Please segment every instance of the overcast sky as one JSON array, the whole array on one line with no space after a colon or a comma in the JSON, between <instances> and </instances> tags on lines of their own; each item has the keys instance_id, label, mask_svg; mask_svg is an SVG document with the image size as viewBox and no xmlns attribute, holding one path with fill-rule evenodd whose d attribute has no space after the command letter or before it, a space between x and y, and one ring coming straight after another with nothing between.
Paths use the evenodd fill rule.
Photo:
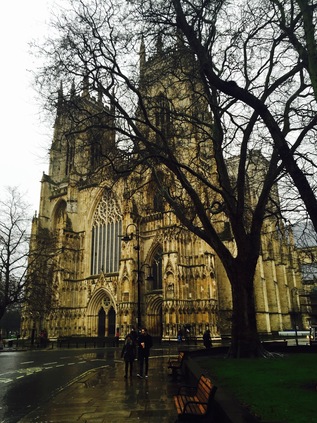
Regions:
<instances>
[{"instance_id":1,"label":"overcast sky","mask_svg":"<svg viewBox=\"0 0 317 423\"><path fill-rule=\"evenodd\" d=\"M46 30L45 24L49 16L49 8L53 2L49 0L14 0L6 1L2 0L0 8L1 18L0 33L0 49L2 58L0 67L1 95L1 101L2 105L0 114L1 132L0 179L0 189L9 186L18 186L21 193L25 193L27 202L31 205L31 213L38 209L40 192L40 182L43 171L48 172L47 153L52 134L50 126L43 124L43 114L37 102L36 95L32 87L32 75L27 71L33 67L34 59L30 54L28 43L34 38L41 39Z\"/></svg>"}]
</instances>

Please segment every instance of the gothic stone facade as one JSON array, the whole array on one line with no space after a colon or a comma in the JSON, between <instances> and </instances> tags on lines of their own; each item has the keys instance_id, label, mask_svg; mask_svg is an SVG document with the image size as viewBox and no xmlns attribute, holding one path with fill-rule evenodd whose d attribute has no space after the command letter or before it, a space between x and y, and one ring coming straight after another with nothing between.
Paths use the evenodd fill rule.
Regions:
<instances>
[{"instance_id":1,"label":"gothic stone facade","mask_svg":"<svg viewBox=\"0 0 317 423\"><path fill-rule=\"evenodd\" d=\"M22 324L22 333L30 334L33 327L47 329L49 337L77 335L94 336L113 336L117 327L122 335L128 333L132 326L137 327L138 305L141 312L141 321L151 333L164 339L175 338L179 329L189 325L192 335L201 336L206 327L210 328L213 336L228 336L230 331L231 292L229 283L220 262L207 244L187 231L177 229L176 220L172 213L164 213L153 210L150 193L144 193L144 212L141 219L134 220L131 200L124 200L124 182L117 183L113 189L107 185L97 188L79 189L70 185L57 188L45 174L42 181L41 206L39 216L33 220L33 234L40 226L49 228L50 232L55 233L60 247L56 253L58 268L51 282L54 286L55 306L40 322L35 316L25 313ZM296 283L296 272L289 262L289 251L274 234L266 248L259 260L255 283L259 332L269 333L291 327L290 314L292 307L291 291ZM130 234L131 241L122 242L121 235Z\"/></svg>"}]
</instances>

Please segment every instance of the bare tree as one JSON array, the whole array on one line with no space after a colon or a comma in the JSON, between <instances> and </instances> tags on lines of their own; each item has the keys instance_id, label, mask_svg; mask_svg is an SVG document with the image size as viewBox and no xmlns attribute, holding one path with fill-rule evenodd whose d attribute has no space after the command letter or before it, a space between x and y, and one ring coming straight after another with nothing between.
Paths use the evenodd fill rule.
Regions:
<instances>
[{"instance_id":1,"label":"bare tree","mask_svg":"<svg viewBox=\"0 0 317 423\"><path fill-rule=\"evenodd\" d=\"M316 115L316 63L317 53L315 36L316 7L305 0L280 2L274 0L261 2L250 0L241 3L239 9L228 10L231 6L226 1L212 2L183 2L179 0L173 0L174 18L177 26L186 38L191 48L197 55L208 91L212 86L229 99L234 98L255 112L254 117L264 122L268 137L272 140L282 162L298 191L316 230L317 226L316 212L317 208L315 177L315 160L316 152L314 140L317 122Z\"/></svg>"},{"instance_id":2,"label":"bare tree","mask_svg":"<svg viewBox=\"0 0 317 423\"><path fill-rule=\"evenodd\" d=\"M39 229L37 234L30 235L31 231L31 219L28 213L29 205L24 201L23 196L16 187L8 187L4 197L0 202L0 320L6 311L19 304L27 307L28 312L33 314L35 320L42 321L44 313L50 310L55 299L56 289L53 276L58 264L55 257L61 249L57 248L54 236L46 231ZM32 281L32 290L28 290L30 281ZM36 247L34 243L36 235Z\"/></svg>"},{"instance_id":3,"label":"bare tree","mask_svg":"<svg viewBox=\"0 0 317 423\"><path fill-rule=\"evenodd\" d=\"M29 241L30 218L27 213L28 207L24 201L22 195L15 186L15 188L7 188L6 195L0 202L0 291L0 320L8 308L22 301L26 279L27 263L28 263Z\"/></svg>"},{"instance_id":4,"label":"bare tree","mask_svg":"<svg viewBox=\"0 0 317 423\"><path fill-rule=\"evenodd\" d=\"M207 242L217 253L226 271L232 287L233 305L231 354L237 357L263 354L257 331L254 298L254 275L261 247L261 232L277 227L284 233L275 186L279 179L290 175L316 227L317 204L314 192L314 179L309 179L308 173L315 174L314 158L315 148L306 154L313 142L316 120L315 99L307 71L281 25L280 9L275 9L273 3L253 0L241 2L237 10L227 1L132 1L123 5L118 1L96 1L70 0L70 7L62 10L55 20L54 27L57 37L48 39L41 51L47 62L36 76L50 107L56 105L56 92L52 85L60 77L72 92L67 99L59 88L58 112L68 113L72 126L67 128L68 134L84 134L93 129L116 132L111 152L99 148L102 159L97 168L98 172L106 165L119 174L133 172L141 178L145 170L150 171L160 194L178 217L182 225ZM91 90L99 92L99 108L88 107ZM226 229L220 222L229 224L229 236L223 237ZM101 97L108 99L108 106L102 107ZM74 105L81 113L73 115Z\"/></svg>"},{"instance_id":5,"label":"bare tree","mask_svg":"<svg viewBox=\"0 0 317 423\"><path fill-rule=\"evenodd\" d=\"M61 250L57 245L56 236L45 229L38 228L37 233L33 231L30 243L30 251L28 259L28 268L25 286L24 305L24 314L28 314L36 328L40 330L45 328L44 316L48 314L54 307L57 296L57 290L56 281L54 277L56 271L59 267L59 254Z\"/></svg>"}]
</instances>

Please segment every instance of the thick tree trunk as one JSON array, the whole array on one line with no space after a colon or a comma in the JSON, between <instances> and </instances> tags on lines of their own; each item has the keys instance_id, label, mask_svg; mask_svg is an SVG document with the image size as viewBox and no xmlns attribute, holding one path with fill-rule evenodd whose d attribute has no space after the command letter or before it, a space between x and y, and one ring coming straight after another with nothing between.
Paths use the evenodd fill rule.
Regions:
<instances>
[{"instance_id":1,"label":"thick tree trunk","mask_svg":"<svg viewBox=\"0 0 317 423\"><path fill-rule=\"evenodd\" d=\"M243 265L238 266L234 275L231 280L233 305L231 338L231 345L228 356L236 358L259 357L265 355L265 352L262 345L257 331L256 312L254 294L254 285L253 283L254 273L251 268L247 269Z\"/></svg>"},{"instance_id":2,"label":"thick tree trunk","mask_svg":"<svg viewBox=\"0 0 317 423\"><path fill-rule=\"evenodd\" d=\"M1 320L4 315L6 310L6 306L4 304L0 304L0 322Z\"/></svg>"}]
</instances>

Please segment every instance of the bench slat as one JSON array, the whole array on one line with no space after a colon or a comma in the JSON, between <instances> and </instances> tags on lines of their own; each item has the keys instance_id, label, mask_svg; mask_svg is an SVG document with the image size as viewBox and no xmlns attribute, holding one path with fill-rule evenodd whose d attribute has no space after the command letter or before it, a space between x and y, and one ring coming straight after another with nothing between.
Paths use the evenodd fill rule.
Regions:
<instances>
[{"instance_id":1,"label":"bench slat","mask_svg":"<svg viewBox=\"0 0 317 423\"><path fill-rule=\"evenodd\" d=\"M174 396L174 401L178 416L180 417L183 415L187 417L193 418L206 415L209 412L212 405L212 401L215 395L217 388L214 386L209 378L203 375L201 375L196 387L188 387L186 386L180 387L178 394ZM183 391L185 393L179 393Z\"/></svg>"}]
</instances>

